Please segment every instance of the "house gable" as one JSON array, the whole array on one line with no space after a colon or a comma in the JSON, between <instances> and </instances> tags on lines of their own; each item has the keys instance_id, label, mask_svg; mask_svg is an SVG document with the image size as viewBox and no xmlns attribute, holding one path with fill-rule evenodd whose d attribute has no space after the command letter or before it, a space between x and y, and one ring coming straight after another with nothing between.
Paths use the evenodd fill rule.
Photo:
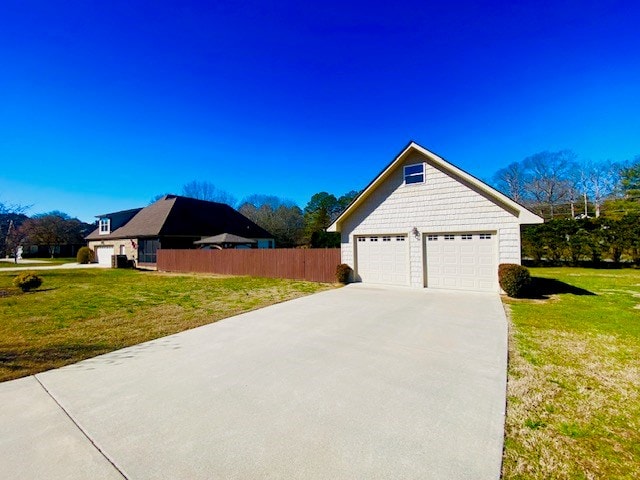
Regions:
<instances>
[{"instance_id":1,"label":"house gable","mask_svg":"<svg viewBox=\"0 0 640 480\"><path fill-rule=\"evenodd\" d=\"M356 228L371 233L396 232L405 232L408 222L415 226L421 225L431 231L451 231L453 225L468 227L498 222L502 219L510 222L519 215L510 205L495 201L484 192L476 189L465 181L461 181L417 153L409 156L392 171L378 187L365 198L352 213L341 221L341 232L352 231ZM425 183L404 184L403 167L425 161Z\"/></svg>"},{"instance_id":2,"label":"house gable","mask_svg":"<svg viewBox=\"0 0 640 480\"><path fill-rule=\"evenodd\" d=\"M427 166L427 170L435 169L495 204L512 213L521 224L536 223L541 223L542 219L508 197L464 171L446 161L440 157L414 142L410 142L402 151L360 194L326 230L331 231L341 231L343 223L372 195L380 195L379 190L384 189L387 195L391 193L390 188L402 186L411 189L420 189L420 187L429 185L428 172L425 172L425 182L404 185L404 167L424 162ZM439 179L432 175L431 181ZM387 185L387 181L391 181L391 186Z\"/></svg>"}]
</instances>

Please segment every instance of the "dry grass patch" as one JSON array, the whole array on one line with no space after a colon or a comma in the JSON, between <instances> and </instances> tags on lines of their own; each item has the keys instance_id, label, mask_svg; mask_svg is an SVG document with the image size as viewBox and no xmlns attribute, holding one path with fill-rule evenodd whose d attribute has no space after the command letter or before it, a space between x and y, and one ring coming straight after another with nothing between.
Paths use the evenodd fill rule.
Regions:
<instances>
[{"instance_id":1,"label":"dry grass patch","mask_svg":"<svg viewBox=\"0 0 640 480\"><path fill-rule=\"evenodd\" d=\"M61 270L42 272L47 289L0 298L0 382L69 364L93 356L220 320L244 312L334 287L330 285L291 280L242 277L216 277L201 275L168 275L140 271L91 269L87 270ZM10 272L0 273L0 290L8 290L13 276Z\"/></svg>"}]
</instances>

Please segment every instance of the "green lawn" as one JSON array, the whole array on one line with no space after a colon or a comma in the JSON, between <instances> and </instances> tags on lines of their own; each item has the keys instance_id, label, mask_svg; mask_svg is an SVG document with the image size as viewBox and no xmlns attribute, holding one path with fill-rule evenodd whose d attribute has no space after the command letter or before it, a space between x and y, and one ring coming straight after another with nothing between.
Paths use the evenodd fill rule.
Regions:
<instances>
[{"instance_id":1,"label":"green lawn","mask_svg":"<svg viewBox=\"0 0 640 480\"><path fill-rule=\"evenodd\" d=\"M504 300L511 315L509 377L503 479L640 479L640 271L628 269L618 270L600 270L569 268L530 269L543 296L532 300Z\"/></svg>"},{"instance_id":2,"label":"green lawn","mask_svg":"<svg viewBox=\"0 0 640 480\"><path fill-rule=\"evenodd\" d=\"M131 270L91 269L38 271L44 282L40 289L24 294L11 285L16 272L0 272L0 382L73 363L83 359L215 321L243 312L331 288L332 285L290 280L243 277L219 277L199 275L175 275Z\"/></svg>"}]
</instances>

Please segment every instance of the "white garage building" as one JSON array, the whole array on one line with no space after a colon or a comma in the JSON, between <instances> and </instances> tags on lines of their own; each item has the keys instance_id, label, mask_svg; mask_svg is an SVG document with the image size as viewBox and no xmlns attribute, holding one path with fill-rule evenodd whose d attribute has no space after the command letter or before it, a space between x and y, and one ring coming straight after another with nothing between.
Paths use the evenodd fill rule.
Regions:
<instances>
[{"instance_id":1,"label":"white garage building","mask_svg":"<svg viewBox=\"0 0 640 480\"><path fill-rule=\"evenodd\" d=\"M520 225L542 223L543 219L501 193L412 141L362 192L327 230L341 232L341 249L342 261L354 268L355 281L406 286L478 291L499 292L497 272L499 263L520 263Z\"/></svg>"}]
</instances>

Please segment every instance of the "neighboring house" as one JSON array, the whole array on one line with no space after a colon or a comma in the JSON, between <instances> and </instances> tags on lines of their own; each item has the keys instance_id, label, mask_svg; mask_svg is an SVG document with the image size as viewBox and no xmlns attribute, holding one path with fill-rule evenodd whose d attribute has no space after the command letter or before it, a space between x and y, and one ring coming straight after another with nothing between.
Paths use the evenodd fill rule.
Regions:
<instances>
[{"instance_id":1,"label":"neighboring house","mask_svg":"<svg viewBox=\"0 0 640 480\"><path fill-rule=\"evenodd\" d=\"M355 280L364 282L434 288L499 292L497 272L499 263L521 263L520 225L542 223L543 219L491 187L414 142L410 143L363 191L330 226L327 231L341 232L341 260L354 269Z\"/></svg>"},{"instance_id":2,"label":"neighboring house","mask_svg":"<svg viewBox=\"0 0 640 480\"><path fill-rule=\"evenodd\" d=\"M168 249L189 249L196 248L194 242L203 238L224 233L239 235L256 241L257 248L275 248L275 243L271 234L228 205L173 195L167 195L154 203L144 208L111 213L98 216L98 227L86 237L89 247L94 250L98 263L111 265L111 255L125 255L139 266L156 266L156 251L161 248Z\"/></svg>"}]
</instances>

